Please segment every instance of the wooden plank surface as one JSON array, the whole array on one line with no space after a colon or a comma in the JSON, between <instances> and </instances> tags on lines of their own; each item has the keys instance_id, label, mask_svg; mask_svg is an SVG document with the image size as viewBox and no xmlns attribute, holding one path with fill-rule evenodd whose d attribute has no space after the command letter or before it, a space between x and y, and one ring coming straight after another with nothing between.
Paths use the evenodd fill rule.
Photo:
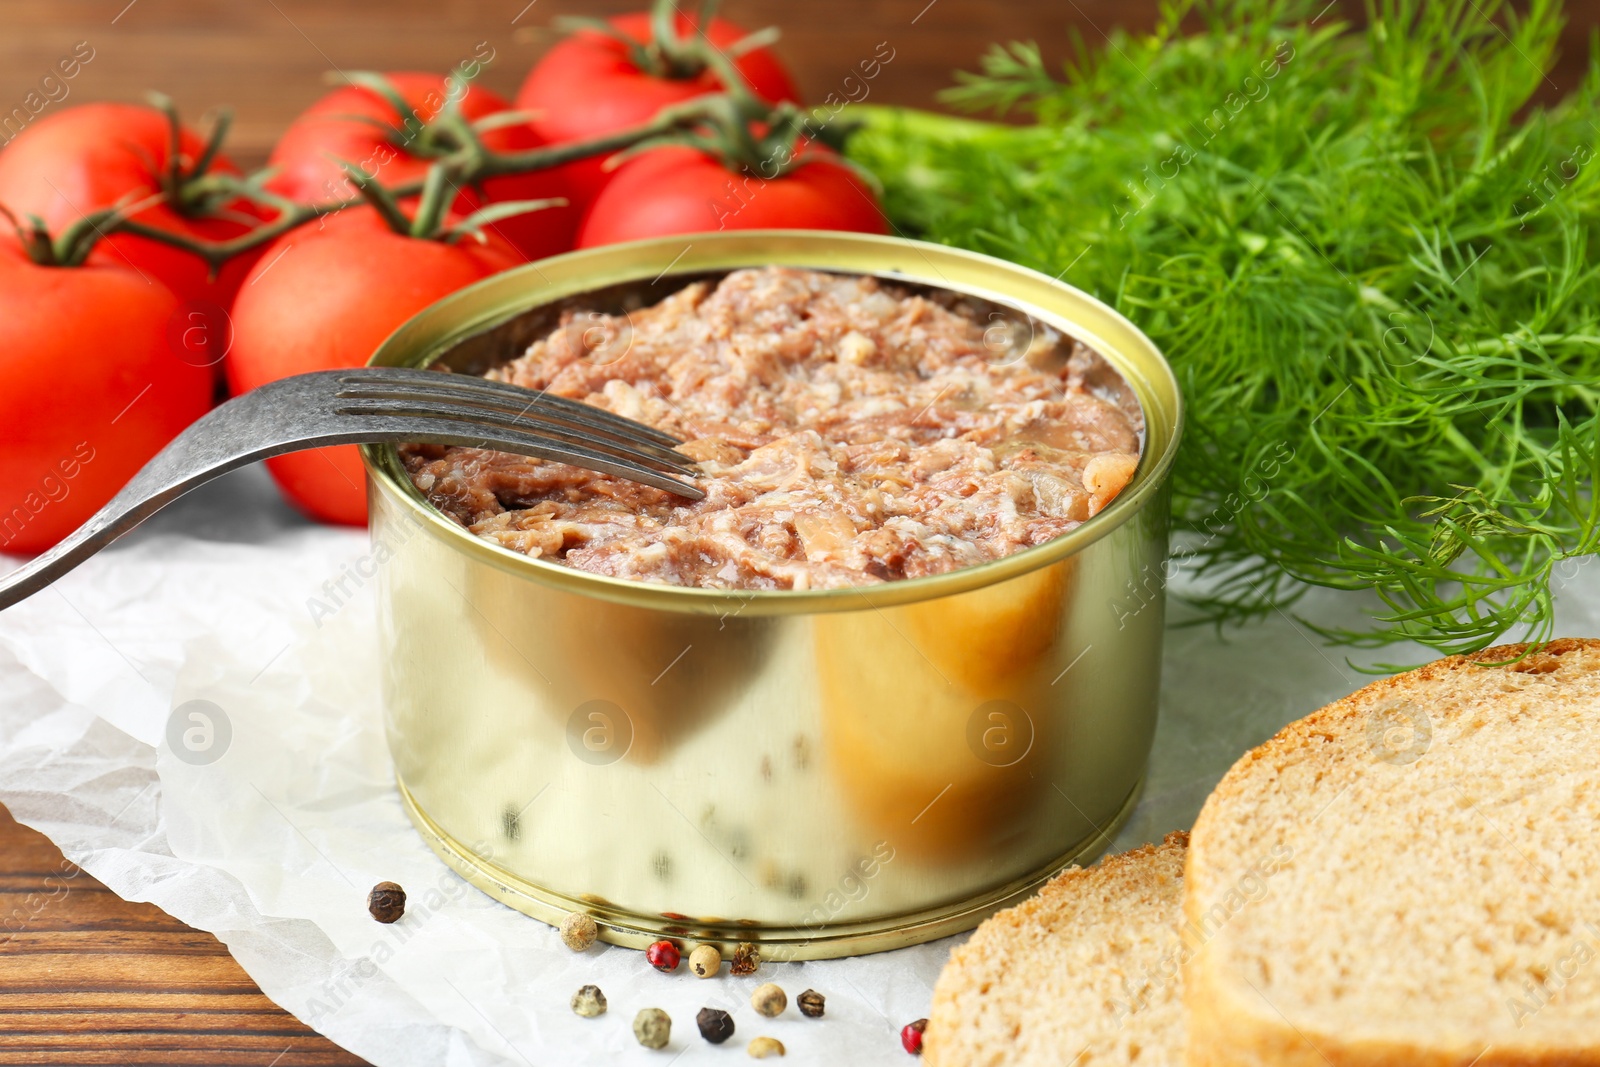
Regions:
<instances>
[{"instance_id":1,"label":"wooden plank surface","mask_svg":"<svg viewBox=\"0 0 1600 1067\"><path fill-rule=\"evenodd\" d=\"M5 30L0 36L0 115L18 107L78 42L88 42L94 57L44 111L91 99L138 100L148 87L168 91L191 118L218 104L231 105L238 116L230 152L242 166L260 165L286 122L326 90L320 78L328 69L449 69L486 43L495 53L481 83L509 97L551 38L544 26L560 13L601 14L640 7L640 0L608 0L582 5L563 0L362 0L4 0ZM152 906L126 903L68 864L47 840L0 811L0 962L0 1064L185 1064L307 1067L362 1062L311 1032L265 998L215 939L187 928ZM955 68L970 68L990 41L1036 39L1055 61L1067 55L1072 30L1094 45L1116 23L1145 28L1155 21L1155 0L813 0L803 5L760 0L727 0L727 14L750 27L780 24L785 35L779 47L809 100L820 101L884 41L895 56L870 87L872 101L927 106ZM1587 35L1600 20L1600 0L1567 4L1571 20L1549 94L1572 88L1585 68ZM1360 3L1338 0L1345 12L1358 16Z\"/></svg>"},{"instance_id":2,"label":"wooden plank surface","mask_svg":"<svg viewBox=\"0 0 1600 1067\"><path fill-rule=\"evenodd\" d=\"M330 1067L363 1063L299 1023L264 996L215 937L185 927L153 905L126 902L65 860L46 837L17 823L0 807L0 1065L191 1064L219 1067Z\"/></svg>"},{"instance_id":3,"label":"wooden plank surface","mask_svg":"<svg viewBox=\"0 0 1600 1067\"><path fill-rule=\"evenodd\" d=\"M169 93L188 116L222 103L236 109L232 154L243 165L260 164L280 130L293 116L327 90L322 77L328 70L447 70L478 53L482 44L494 51L479 84L513 97L526 71L553 39L547 25L556 14L606 14L643 7L641 0L389 0L385 3L287 0L6 0L7 30L0 37L0 113L8 113L77 42L87 41L95 56L68 87L68 99L137 99L150 87ZM1090 39L1119 20L1150 25L1156 6L1153 0L985 3L957 0L812 0L803 6L763 0L728 0L723 11L747 27L782 26L781 54L789 60L808 99L820 101L886 40L895 57L871 87L874 101L927 104L957 66L970 65L988 41L1018 38L1038 38L1056 54L1066 54L1068 26L1077 25Z\"/></svg>"},{"instance_id":4,"label":"wooden plank surface","mask_svg":"<svg viewBox=\"0 0 1600 1067\"><path fill-rule=\"evenodd\" d=\"M231 153L242 166L259 165L286 122L326 90L321 78L327 70L400 69L446 70L474 55L483 43L494 51L480 84L512 97L527 70L553 39L546 27L556 14L605 14L644 6L637 0L385 0L4 0L5 28L0 37L0 115L12 112L80 41L93 50L93 58L65 88L66 96L40 113L86 99L138 100L152 87L169 93L189 117L224 103L235 109L237 119ZM725 12L748 27L781 26L780 52L793 68L807 100L820 101L885 41L895 56L869 87L871 101L927 106L957 68L971 68L990 41L1036 39L1054 65L1069 54L1074 31L1095 46L1115 24L1147 29L1156 20L1156 0L810 0L805 5L768 0L726 0ZM1550 93L1577 85L1584 67L1588 32L1600 19L1600 0L1571 0L1561 64L1551 77ZM1360 0L1335 0L1335 5L1358 19Z\"/></svg>"}]
</instances>

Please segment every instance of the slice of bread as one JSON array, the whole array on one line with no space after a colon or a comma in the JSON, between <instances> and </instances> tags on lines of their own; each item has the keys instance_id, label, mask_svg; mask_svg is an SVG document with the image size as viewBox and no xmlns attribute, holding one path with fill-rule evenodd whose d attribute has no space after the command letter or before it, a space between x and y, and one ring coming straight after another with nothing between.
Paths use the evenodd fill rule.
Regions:
<instances>
[{"instance_id":1,"label":"slice of bread","mask_svg":"<svg viewBox=\"0 0 1600 1067\"><path fill-rule=\"evenodd\" d=\"M1159 846L1150 845L1104 859L1090 868L1071 868L1047 884L1037 896L990 918L951 956L935 985L923 1056L930 1067L1121 1067L1182 1067L1184 1030L1178 985L1183 949L1178 933L1187 835L1174 832Z\"/></svg>"},{"instance_id":2,"label":"slice of bread","mask_svg":"<svg viewBox=\"0 0 1600 1067\"><path fill-rule=\"evenodd\" d=\"M1478 666L1522 657L1524 645L1443 660L1367 687L1293 724L1236 763L1209 799L1192 833L1184 902L1185 926L1197 947L1183 971L1190 1067L1508 1067L1600 1064L1600 641L1558 640L1507 667Z\"/></svg>"}]
</instances>

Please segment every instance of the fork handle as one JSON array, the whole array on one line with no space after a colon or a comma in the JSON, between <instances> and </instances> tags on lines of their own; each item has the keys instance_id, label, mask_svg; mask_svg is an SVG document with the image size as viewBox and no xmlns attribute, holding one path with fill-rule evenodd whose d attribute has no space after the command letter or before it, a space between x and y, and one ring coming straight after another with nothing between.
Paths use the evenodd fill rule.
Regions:
<instances>
[{"instance_id":1,"label":"fork handle","mask_svg":"<svg viewBox=\"0 0 1600 1067\"><path fill-rule=\"evenodd\" d=\"M347 376L350 371L325 371L300 374L271 382L222 403L187 427L162 449L97 513L61 542L0 579L0 611L47 586L190 490L252 462L291 452L337 444L428 439L427 435L375 432L354 428L328 410L324 398L331 381Z\"/></svg>"},{"instance_id":2,"label":"fork handle","mask_svg":"<svg viewBox=\"0 0 1600 1067\"><path fill-rule=\"evenodd\" d=\"M303 373L268 383L221 404L189 426L156 454L110 502L59 544L0 579L0 610L42 589L192 489L240 467L281 454L339 444L420 442L505 450L553 461L577 463L596 471L612 473L666 490L702 497L701 491L650 466L579 447L560 435L547 436L461 418L441 418L417 405L414 414L360 411L362 400L344 398L339 387L361 373L352 369Z\"/></svg>"},{"instance_id":3,"label":"fork handle","mask_svg":"<svg viewBox=\"0 0 1600 1067\"><path fill-rule=\"evenodd\" d=\"M7 608L49 585L190 490L255 460L307 447L297 442L268 442L266 449L230 450L217 448L218 430L234 422L241 412L232 408L250 398L249 394L227 401L191 424L150 460L105 506L59 543L0 578L0 610ZM224 439L235 438L234 432L221 435Z\"/></svg>"}]
</instances>

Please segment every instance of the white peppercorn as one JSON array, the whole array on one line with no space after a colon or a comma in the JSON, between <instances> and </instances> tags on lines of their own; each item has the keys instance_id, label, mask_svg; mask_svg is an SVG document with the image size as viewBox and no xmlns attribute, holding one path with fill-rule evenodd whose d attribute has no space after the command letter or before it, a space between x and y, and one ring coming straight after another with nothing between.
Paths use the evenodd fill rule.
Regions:
<instances>
[{"instance_id":1,"label":"white peppercorn","mask_svg":"<svg viewBox=\"0 0 1600 1067\"><path fill-rule=\"evenodd\" d=\"M764 983L756 988L751 995L750 1003L757 1013L770 1018L780 1015L787 1007L787 996L779 986L773 983Z\"/></svg>"},{"instance_id":2,"label":"white peppercorn","mask_svg":"<svg viewBox=\"0 0 1600 1067\"><path fill-rule=\"evenodd\" d=\"M715 945L703 944L694 949L689 956L689 968L694 975L701 978L709 978L717 975L720 969L722 960L720 952Z\"/></svg>"}]
</instances>

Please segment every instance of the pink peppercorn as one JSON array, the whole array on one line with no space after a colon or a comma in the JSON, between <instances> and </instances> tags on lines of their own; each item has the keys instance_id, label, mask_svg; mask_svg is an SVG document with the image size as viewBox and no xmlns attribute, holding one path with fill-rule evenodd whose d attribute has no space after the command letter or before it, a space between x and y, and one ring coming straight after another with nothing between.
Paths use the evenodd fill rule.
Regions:
<instances>
[{"instance_id":1,"label":"pink peppercorn","mask_svg":"<svg viewBox=\"0 0 1600 1067\"><path fill-rule=\"evenodd\" d=\"M903 1028L900 1035L903 1048L907 1053L920 1056L922 1052L924 1032L927 1026L928 1020L923 1018L908 1024Z\"/></svg>"},{"instance_id":2,"label":"pink peppercorn","mask_svg":"<svg viewBox=\"0 0 1600 1067\"><path fill-rule=\"evenodd\" d=\"M680 951L676 945L669 941L662 940L651 944L646 951L646 957L651 966L665 973L670 973L676 970L679 965L681 957Z\"/></svg>"}]
</instances>

